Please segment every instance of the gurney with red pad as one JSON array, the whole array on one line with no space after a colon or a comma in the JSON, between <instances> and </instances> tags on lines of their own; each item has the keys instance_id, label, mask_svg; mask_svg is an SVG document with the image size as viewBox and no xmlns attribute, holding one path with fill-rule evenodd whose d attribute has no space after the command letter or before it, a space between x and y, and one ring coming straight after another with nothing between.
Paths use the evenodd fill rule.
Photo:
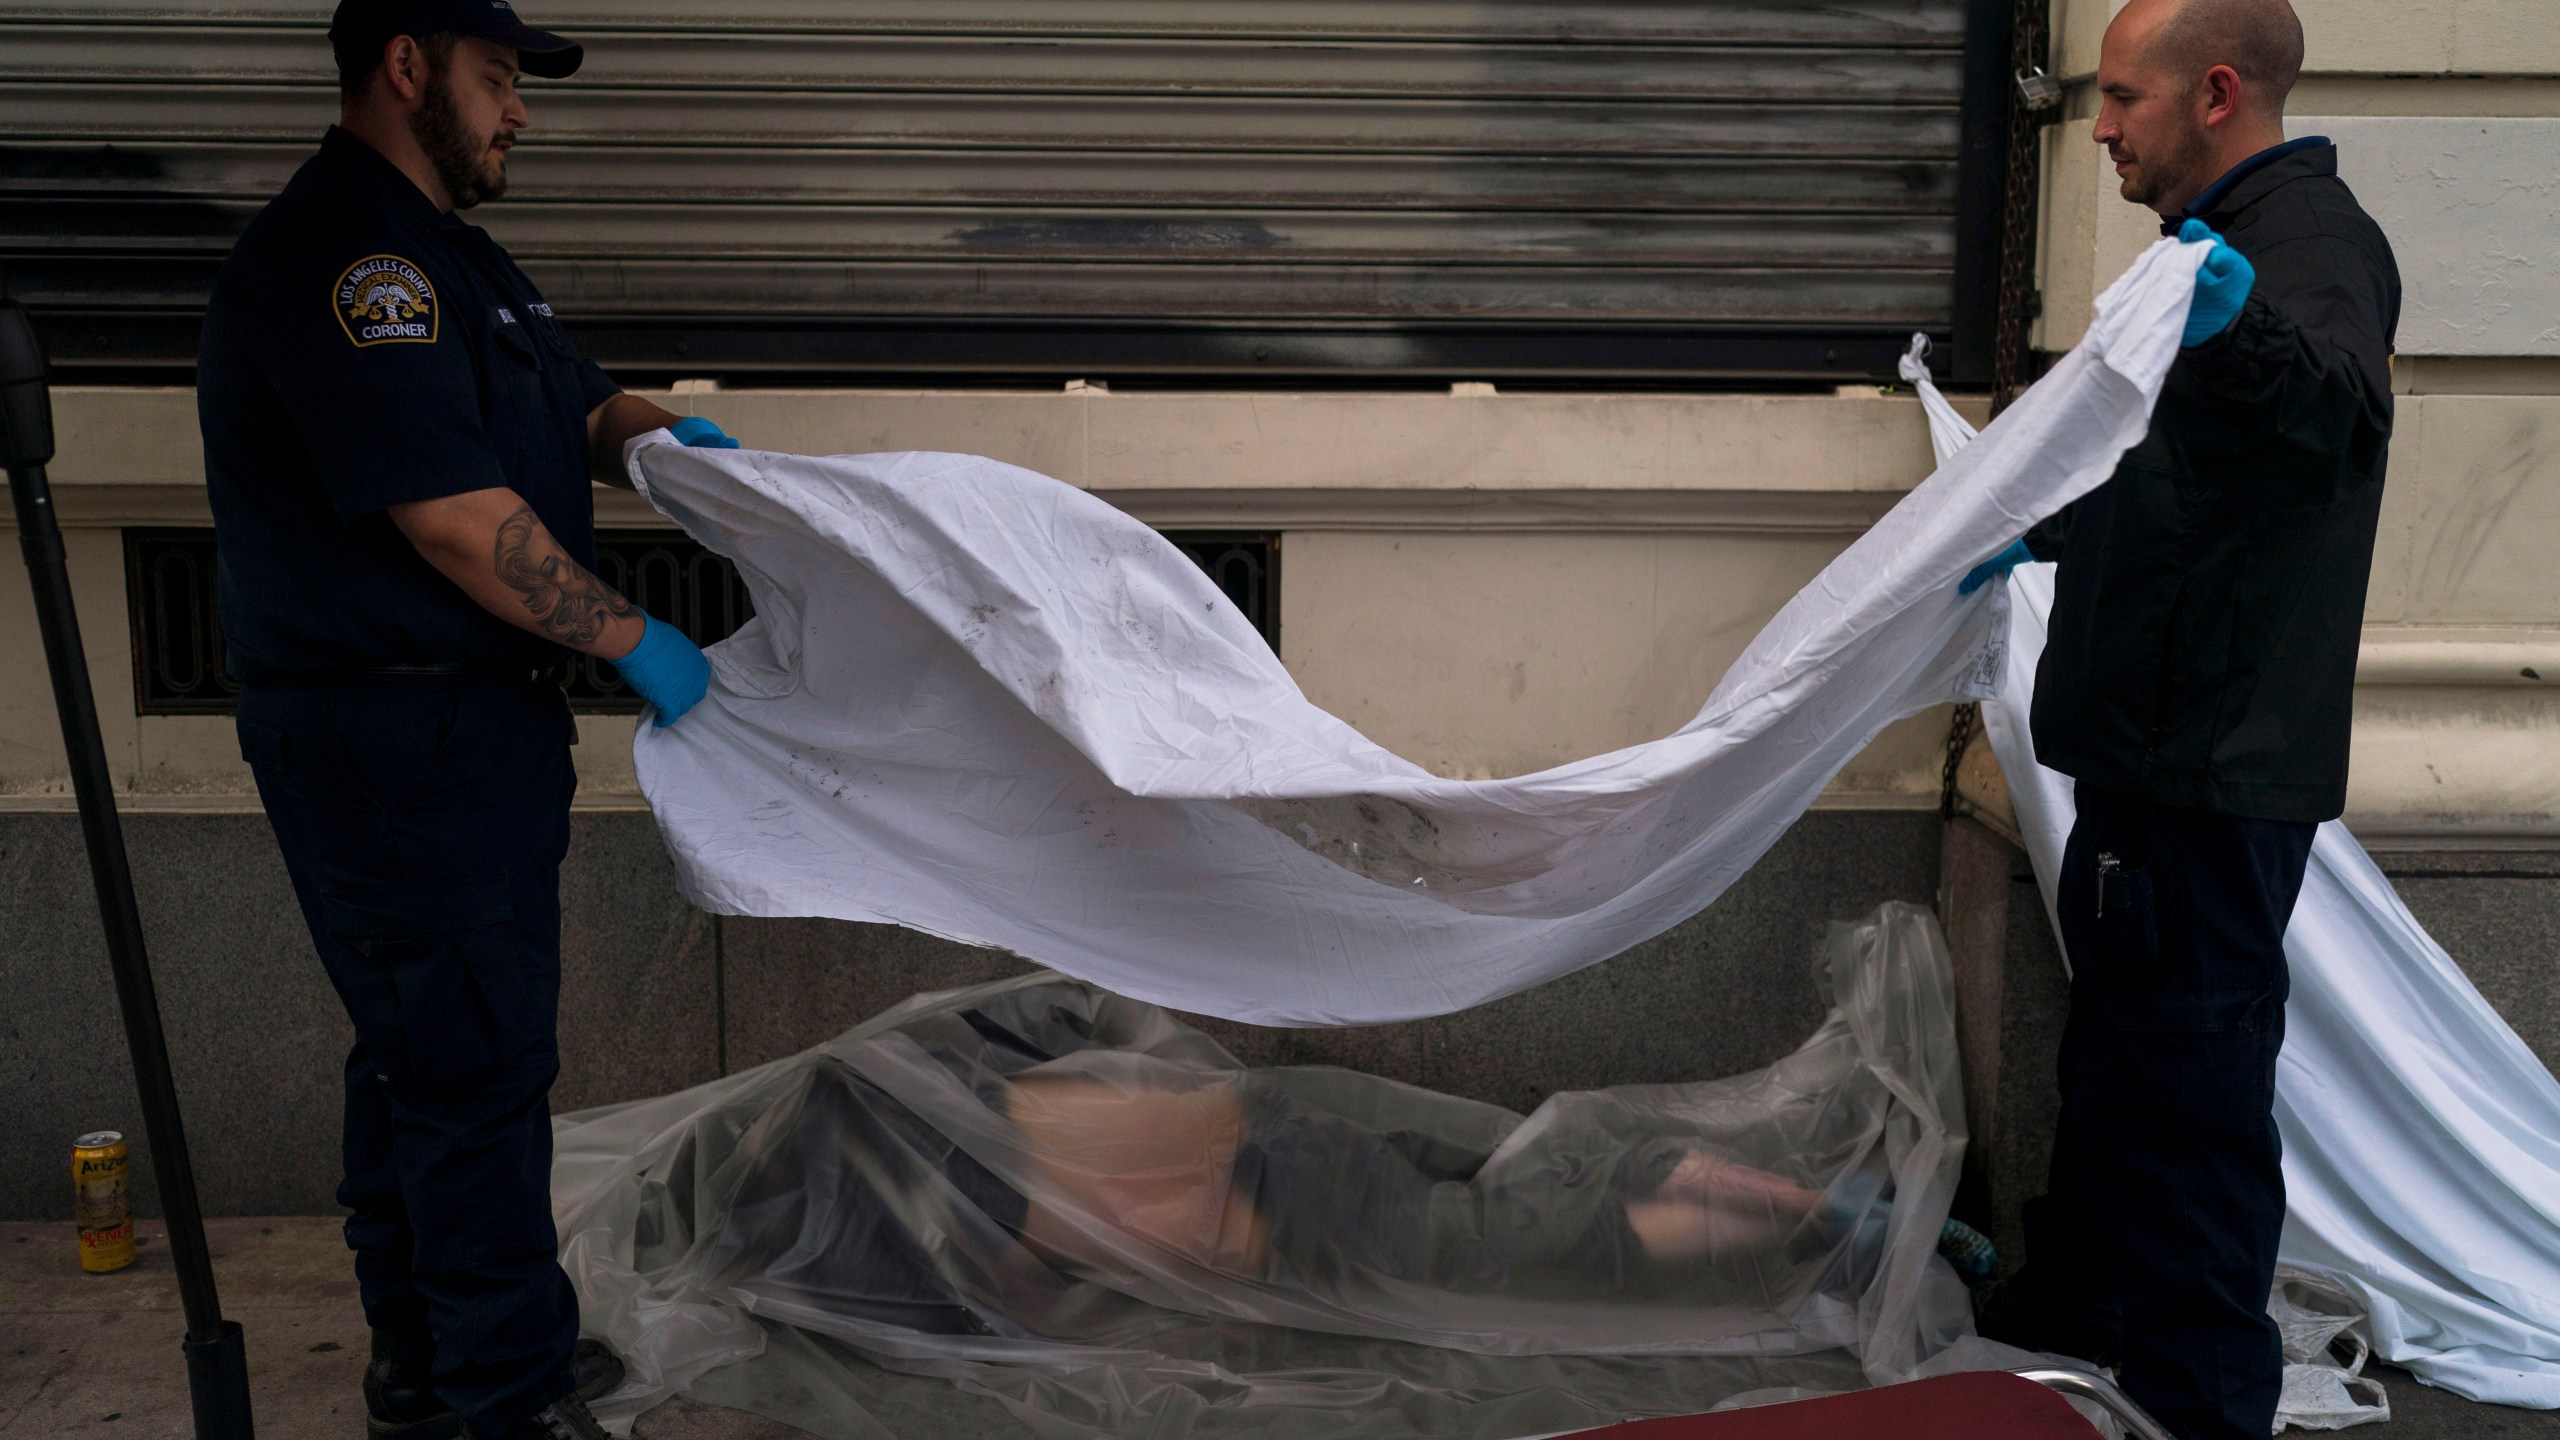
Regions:
<instances>
[{"instance_id":1,"label":"gurney with red pad","mask_svg":"<svg viewBox=\"0 0 2560 1440\"><path fill-rule=\"evenodd\" d=\"M1846 1394L1723 1412L1635 1421L1579 1433L1573 1440L2093 1440L2100 1432L2067 1401L2066 1395L2091 1401L2114 1417L2135 1440L2171 1440L2167 1433L2102 1376L2062 1368L2014 1372L1992 1371L1955 1374Z\"/></svg>"}]
</instances>

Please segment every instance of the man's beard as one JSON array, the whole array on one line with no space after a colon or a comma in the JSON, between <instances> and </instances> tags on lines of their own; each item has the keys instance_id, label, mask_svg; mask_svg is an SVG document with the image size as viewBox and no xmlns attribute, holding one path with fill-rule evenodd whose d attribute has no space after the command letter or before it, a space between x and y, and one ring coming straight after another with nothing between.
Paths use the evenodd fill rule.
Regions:
<instances>
[{"instance_id":1,"label":"man's beard","mask_svg":"<svg viewBox=\"0 0 2560 1440\"><path fill-rule=\"evenodd\" d=\"M2194 173L2205 163L2209 145L2206 133L2201 126L2194 126L2165 146L2156 144L2138 158L2136 171L2123 179L2120 192L2125 200L2156 209L2160 200L2196 177Z\"/></svg>"},{"instance_id":2,"label":"man's beard","mask_svg":"<svg viewBox=\"0 0 2560 1440\"><path fill-rule=\"evenodd\" d=\"M412 132L459 211L502 197L507 185L503 156L482 161L489 148L485 140L468 134L454 102L446 74L434 76L411 123Z\"/></svg>"}]
</instances>

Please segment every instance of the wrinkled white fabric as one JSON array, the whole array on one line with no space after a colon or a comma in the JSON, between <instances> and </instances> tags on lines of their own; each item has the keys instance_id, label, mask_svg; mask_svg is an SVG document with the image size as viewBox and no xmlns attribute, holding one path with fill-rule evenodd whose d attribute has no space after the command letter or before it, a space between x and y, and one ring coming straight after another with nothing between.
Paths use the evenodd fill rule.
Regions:
<instances>
[{"instance_id":1,"label":"wrinkled white fabric","mask_svg":"<svg viewBox=\"0 0 2560 1440\"><path fill-rule=\"evenodd\" d=\"M2288 1207L2281 1262L2337 1282L2365 1307L2373 1352L2428 1382L2475 1400L2560 1409L2560 1085L2418 923L2344 825L2321 825L2285 943L2293 982L2276 1096ZM2052 595L2053 566L2030 564L2013 573L2008 673L1999 702L1984 706L1985 728L2000 759L2050 914L2060 856L2075 814L2071 780L2036 763L2027 720Z\"/></svg>"},{"instance_id":2,"label":"wrinkled white fabric","mask_svg":"<svg viewBox=\"0 0 2560 1440\"><path fill-rule=\"evenodd\" d=\"M634 763L690 899L713 912L883 921L1014 951L1127 996L1260 1024L1351 1024L1447 1013L1516 992L1620 952L1703 909L1760 856L1850 759L1891 720L1995 684L2005 602L1998 586L1958 598L1952 581L2037 519L2100 483L2143 430L2170 361L2204 247L2161 241L2107 292L2084 344L1821 573L1766 626L1686 727L1660 740L1512 780L1436 779L1310 703L1244 619L1189 561L1146 527L1067 484L983 458L925 453L821 458L634 442L630 473L660 511L740 566L758 617L714 648L711 693L677 726L637 726Z\"/></svg>"}]
</instances>

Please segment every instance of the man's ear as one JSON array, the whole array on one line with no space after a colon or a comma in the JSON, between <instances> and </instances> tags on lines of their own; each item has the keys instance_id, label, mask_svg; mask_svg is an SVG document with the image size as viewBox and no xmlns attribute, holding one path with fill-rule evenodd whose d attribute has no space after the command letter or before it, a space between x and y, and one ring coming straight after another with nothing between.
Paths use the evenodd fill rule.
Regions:
<instances>
[{"instance_id":1,"label":"man's ear","mask_svg":"<svg viewBox=\"0 0 2560 1440\"><path fill-rule=\"evenodd\" d=\"M386 43L379 73L380 80L392 96L402 101L413 101L423 96L429 82L429 62L417 40L409 35L397 35Z\"/></svg>"},{"instance_id":2,"label":"man's ear","mask_svg":"<svg viewBox=\"0 0 2560 1440\"><path fill-rule=\"evenodd\" d=\"M2217 65L2207 69L2199 88L2204 103L2203 123L2209 127L2228 122L2239 114L2244 94L2244 83L2234 68L2228 65Z\"/></svg>"}]
</instances>

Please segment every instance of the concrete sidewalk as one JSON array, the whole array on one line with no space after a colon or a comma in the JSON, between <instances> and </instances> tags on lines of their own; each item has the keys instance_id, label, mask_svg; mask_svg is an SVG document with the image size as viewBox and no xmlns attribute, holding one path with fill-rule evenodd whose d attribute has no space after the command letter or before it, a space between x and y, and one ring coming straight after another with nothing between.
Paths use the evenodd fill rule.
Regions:
<instances>
[{"instance_id":1,"label":"concrete sidewalk","mask_svg":"<svg viewBox=\"0 0 2560 1440\"><path fill-rule=\"evenodd\" d=\"M191 1429L179 1341L184 1326L160 1225L143 1222L140 1263L113 1276L81 1274L67 1223L0 1221L0 1440L79 1435L110 1440L189 1440ZM317 1216L210 1221L225 1313L245 1326L259 1433L268 1440L363 1440L361 1378L368 1341L336 1220ZM2361 1431L2380 1440L2448 1440L2500 1436L2521 1440L2560 1440L2560 1414L2475 1405L2385 1370L2395 1421ZM806 1440L806 1432L749 1414L678 1399L645 1414L633 1432L642 1440ZM980 1432L985 1417L975 1415L963 1428Z\"/></svg>"},{"instance_id":2,"label":"concrete sidewalk","mask_svg":"<svg viewBox=\"0 0 2560 1440\"><path fill-rule=\"evenodd\" d=\"M192 1440L192 1426L180 1347L184 1323L160 1223L140 1223L140 1260L132 1269L103 1277L80 1273L67 1223L0 1221L0 1438L92 1436L117 1440ZM364 1440L360 1387L369 1343L338 1221L320 1216L209 1221L225 1315L244 1326L261 1440ZM651 1440L794 1440L806 1433L738 1412L678 1402L647 1415L637 1433Z\"/></svg>"}]
</instances>

